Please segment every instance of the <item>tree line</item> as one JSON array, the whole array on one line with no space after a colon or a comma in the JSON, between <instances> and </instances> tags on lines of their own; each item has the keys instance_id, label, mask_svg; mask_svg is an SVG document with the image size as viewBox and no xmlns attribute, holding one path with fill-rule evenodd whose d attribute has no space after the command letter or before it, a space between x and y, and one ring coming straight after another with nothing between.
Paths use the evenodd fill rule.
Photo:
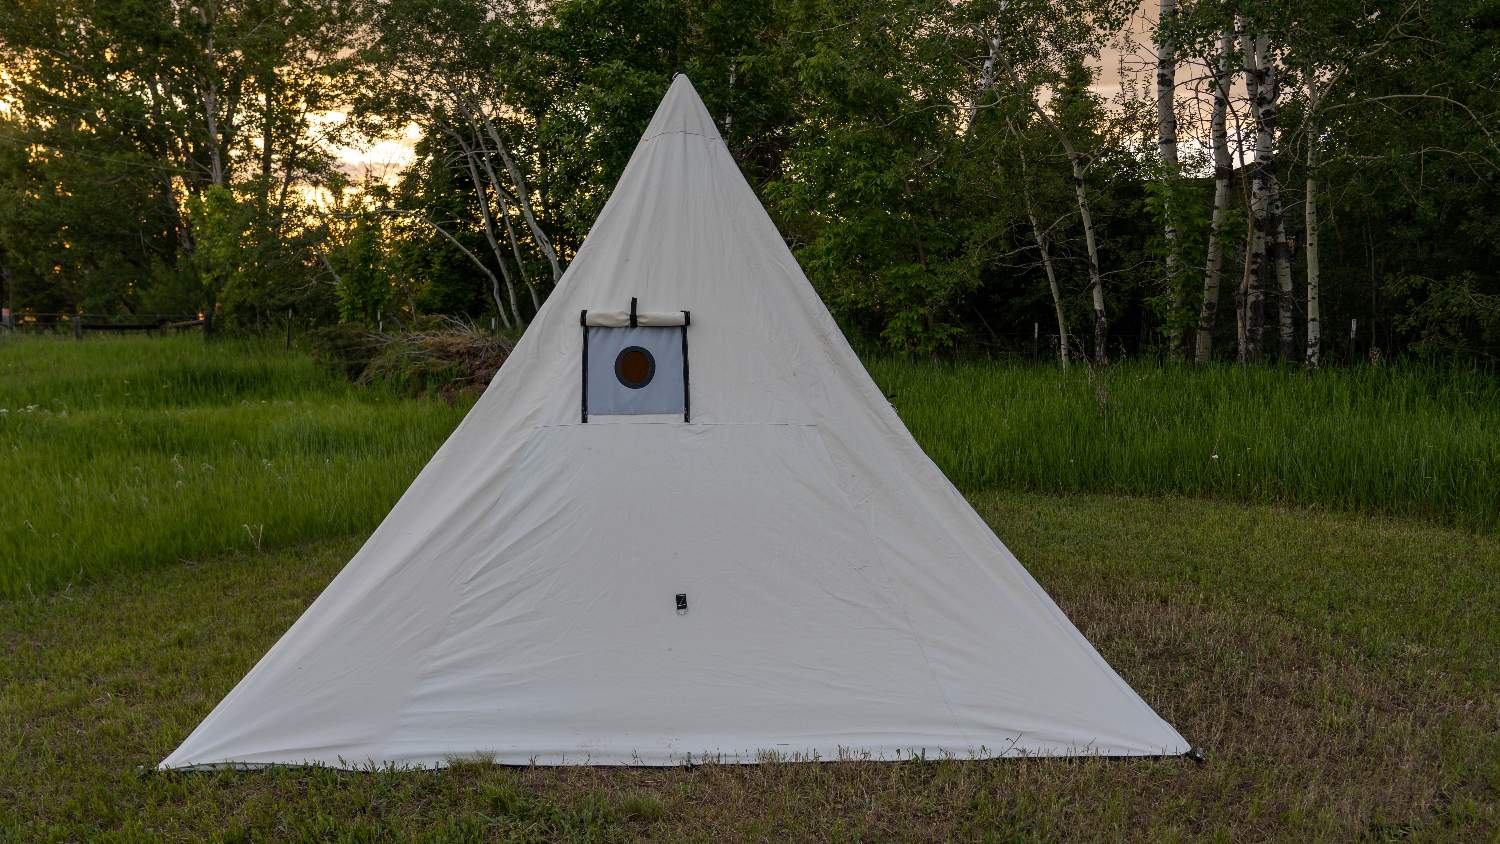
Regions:
<instances>
[{"instance_id":1,"label":"tree line","mask_svg":"<svg viewBox=\"0 0 1500 844\"><path fill-rule=\"evenodd\" d=\"M1302 364L1393 355L1494 362L1500 350L1500 7L1488 0L974 0L24 0L0 5L0 277L12 316L44 322L52 314L202 313L212 328L249 332L340 322L395 326L443 313L518 331L534 316L584 238L674 73L687 72L716 118L729 148L829 306L850 334L908 355L1035 352L1100 364L1121 354ZM355 173L340 151L411 132L413 161L396 174Z\"/></svg>"}]
</instances>

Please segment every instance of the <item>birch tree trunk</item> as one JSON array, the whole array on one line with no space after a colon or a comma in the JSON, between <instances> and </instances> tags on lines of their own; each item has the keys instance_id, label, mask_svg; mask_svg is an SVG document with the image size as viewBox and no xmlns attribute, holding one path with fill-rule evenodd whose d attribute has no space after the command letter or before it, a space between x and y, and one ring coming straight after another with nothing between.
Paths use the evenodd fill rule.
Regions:
<instances>
[{"instance_id":1,"label":"birch tree trunk","mask_svg":"<svg viewBox=\"0 0 1500 844\"><path fill-rule=\"evenodd\" d=\"M1076 149L1064 128L1055 121L1030 90L1026 90L1018 73L1005 54L1001 39L997 36L992 43L992 54L996 66L1002 70L1010 81L1012 92L1025 98L1027 107L1055 137L1070 162L1076 203L1085 237L1089 283L1094 319L1094 360L1097 365L1107 365L1107 320L1096 234L1088 201L1086 176L1088 163L1084 155Z\"/></svg>"},{"instance_id":2,"label":"birch tree trunk","mask_svg":"<svg viewBox=\"0 0 1500 844\"><path fill-rule=\"evenodd\" d=\"M1195 352L1195 361L1201 364L1212 360L1213 336L1220 294L1224 247L1224 228L1228 212L1231 188L1232 168L1228 144L1227 117L1231 72L1230 65L1234 44L1234 35L1226 30L1220 37L1211 121L1211 141L1214 164L1215 193L1204 278L1203 296L1199 314Z\"/></svg>"},{"instance_id":3,"label":"birch tree trunk","mask_svg":"<svg viewBox=\"0 0 1500 844\"><path fill-rule=\"evenodd\" d=\"M514 287L498 238L492 213L489 204L487 185L480 175L475 160L479 153L455 130L449 129L448 134L459 144L467 171L476 190L483 230L501 271L509 301L514 309L516 302ZM506 314L499 287L493 273L489 273L492 284L492 295L502 322L507 329L513 327L510 319ZM516 317L519 318L519 310L515 310Z\"/></svg>"},{"instance_id":4,"label":"birch tree trunk","mask_svg":"<svg viewBox=\"0 0 1500 844\"><path fill-rule=\"evenodd\" d=\"M1264 122L1267 91L1261 57L1267 45L1267 38L1246 31L1242 39L1245 56L1247 92L1251 100L1256 130L1255 161L1252 178L1250 210L1251 241L1246 260L1245 298L1245 342L1241 350L1242 362L1258 361L1263 340L1264 312L1263 276L1266 253L1267 219L1267 182L1273 166L1272 144L1273 138L1269 126Z\"/></svg>"},{"instance_id":5,"label":"birch tree trunk","mask_svg":"<svg viewBox=\"0 0 1500 844\"><path fill-rule=\"evenodd\" d=\"M220 94L218 86L218 56L215 39L215 35L218 13L218 3L211 0L196 7L197 16L204 32L201 60L195 80L204 114L209 156L209 171L210 183L217 186L226 184L224 153L221 145L222 133L220 123Z\"/></svg>"},{"instance_id":6,"label":"birch tree trunk","mask_svg":"<svg viewBox=\"0 0 1500 844\"><path fill-rule=\"evenodd\" d=\"M1307 300L1305 367L1315 369L1320 366L1321 340L1319 243L1316 201L1318 189L1316 177L1316 135L1314 120L1319 103L1320 95L1315 81L1308 80L1308 130L1306 134L1307 142L1304 217L1305 221L1305 248Z\"/></svg>"},{"instance_id":7,"label":"birch tree trunk","mask_svg":"<svg viewBox=\"0 0 1500 844\"><path fill-rule=\"evenodd\" d=\"M204 111L209 151L209 174L211 185L223 186L226 181L223 153L220 143L219 104L215 66L216 59L212 27L207 11L208 3L200 12L200 16L207 31L204 55L205 68L198 80L201 103ZM205 341L214 337L217 291L210 282L203 305L202 332Z\"/></svg>"},{"instance_id":8,"label":"birch tree trunk","mask_svg":"<svg viewBox=\"0 0 1500 844\"><path fill-rule=\"evenodd\" d=\"M501 214L523 284L527 290L535 313L540 310L541 302L536 284L532 280L527 271L523 260L507 202L502 191L498 197Z\"/></svg>"},{"instance_id":9,"label":"birch tree trunk","mask_svg":"<svg viewBox=\"0 0 1500 844\"><path fill-rule=\"evenodd\" d=\"M182 214L175 187L175 177L170 169L160 170L163 200L168 210L168 218L177 237L179 248L185 256L194 253L195 244L190 228ZM161 104L163 98L159 83L155 75L148 75L145 80L150 97L150 106L153 128L162 126ZM185 149L179 146L182 142L170 134L165 144L165 157L184 170L190 158Z\"/></svg>"},{"instance_id":10,"label":"birch tree trunk","mask_svg":"<svg viewBox=\"0 0 1500 844\"><path fill-rule=\"evenodd\" d=\"M271 177L274 159L274 101L275 75L273 71L263 74L261 82L263 101L263 107L260 157L261 161L261 178L257 190L257 196L261 223L269 229L269 204Z\"/></svg>"},{"instance_id":11,"label":"birch tree trunk","mask_svg":"<svg viewBox=\"0 0 1500 844\"><path fill-rule=\"evenodd\" d=\"M1279 180L1275 172L1274 143L1278 114L1279 84L1274 53L1265 48L1260 58L1264 79L1262 95L1265 105L1259 122L1264 133L1271 139L1271 155L1266 172L1266 228L1268 260L1273 262L1278 284L1278 350L1281 361L1289 362L1297 358L1294 316L1294 292Z\"/></svg>"},{"instance_id":12,"label":"birch tree trunk","mask_svg":"<svg viewBox=\"0 0 1500 844\"><path fill-rule=\"evenodd\" d=\"M1107 323L1096 237L1087 197L1085 176L1086 169L1082 158L1067 140L1064 134L1060 134L1072 168L1076 200L1085 236L1091 297L1094 314L1095 364L1102 366L1108 364L1107 345Z\"/></svg>"},{"instance_id":13,"label":"birch tree trunk","mask_svg":"<svg viewBox=\"0 0 1500 844\"><path fill-rule=\"evenodd\" d=\"M988 39L988 52L981 69L980 77L972 100L967 111L964 132L965 136L969 133L976 119L982 98L993 86L996 57L1000 48L1000 39L996 36Z\"/></svg>"},{"instance_id":14,"label":"birch tree trunk","mask_svg":"<svg viewBox=\"0 0 1500 844\"><path fill-rule=\"evenodd\" d=\"M1160 0L1157 33L1156 97L1158 132L1158 147L1162 178L1168 186L1164 208L1165 269L1167 282L1172 290L1173 310L1169 318L1170 347L1181 352L1183 345L1182 312L1186 306L1186 290L1180 278L1177 245L1178 234L1174 222L1170 188L1177 177L1179 167L1175 107L1176 58L1171 32L1177 13L1177 0Z\"/></svg>"},{"instance_id":15,"label":"birch tree trunk","mask_svg":"<svg viewBox=\"0 0 1500 844\"><path fill-rule=\"evenodd\" d=\"M1273 258L1278 286L1278 349L1280 360L1287 362L1294 361L1297 357L1294 312L1296 304L1290 261L1290 251L1282 208L1279 180L1273 177L1269 182L1268 223L1275 228L1267 250Z\"/></svg>"},{"instance_id":16,"label":"birch tree trunk","mask_svg":"<svg viewBox=\"0 0 1500 844\"><path fill-rule=\"evenodd\" d=\"M1058 351L1061 368L1066 371L1070 364L1069 335L1061 298L1060 288L1050 250L1048 237L1039 224L1028 190L1025 194L1027 213L1049 285L1058 331Z\"/></svg>"},{"instance_id":17,"label":"birch tree trunk","mask_svg":"<svg viewBox=\"0 0 1500 844\"><path fill-rule=\"evenodd\" d=\"M1005 124L1018 145L1018 153L1022 174L1022 190L1024 205L1049 285L1057 326L1059 342L1059 357L1061 368L1067 371L1070 361L1069 334L1061 298L1060 288L1051 254L1048 234L1040 227L1029 185L1029 171L1025 152L1021 145L1021 135L1008 117Z\"/></svg>"},{"instance_id":18,"label":"birch tree trunk","mask_svg":"<svg viewBox=\"0 0 1500 844\"><path fill-rule=\"evenodd\" d=\"M489 180L495 192L501 219L504 224L509 244L524 286L528 291L533 307L533 313L540 310L540 299L535 285L527 272L516 233L512 222L506 194L489 160L488 150L483 143L482 136L478 135L477 127L473 127L479 141L480 159ZM518 323L523 322L518 311L516 315Z\"/></svg>"},{"instance_id":19,"label":"birch tree trunk","mask_svg":"<svg viewBox=\"0 0 1500 844\"><path fill-rule=\"evenodd\" d=\"M1062 369L1066 370L1070 362L1069 336L1054 262L1051 255L1049 236L1040 226L1029 185L1029 171L1021 134L1008 116L1005 120L1006 126L1017 146L1022 173L1022 191L1024 203L1034 239L1038 248L1049 285L1057 326L1059 341L1059 358ZM1001 46L1000 38L996 36L988 39L988 54L982 68L980 80L968 111L966 124L963 131L966 136L972 129L982 97L993 87L996 62Z\"/></svg>"},{"instance_id":20,"label":"birch tree trunk","mask_svg":"<svg viewBox=\"0 0 1500 844\"><path fill-rule=\"evenodd\" d=\"M479 114L490 137L508 172L521 213L539 248L547 259L552 273L554 286L562 278L562 272L558 258L550 239L540 227L533 210L524 176L510 155L502 138L489 115L481 110Z\"/></svg>"}]
</instances>

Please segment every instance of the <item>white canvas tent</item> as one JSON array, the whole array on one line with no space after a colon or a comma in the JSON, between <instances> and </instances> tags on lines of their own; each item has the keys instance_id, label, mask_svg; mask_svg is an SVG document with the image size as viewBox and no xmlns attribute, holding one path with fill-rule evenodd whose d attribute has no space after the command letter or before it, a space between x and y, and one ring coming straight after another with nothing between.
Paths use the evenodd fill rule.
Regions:
<instances>
[{"instance_id":1,"label":"white canvas tent","mask_svg":"<svg viewBox=\"0 0 1500 844\"><path fill-rule=\"evenodd\" d=\"M1189 746L1105 662L922 452L847 344L742 176L688 79L677 76L570 269L485 394L354 558L304 614L161 767L282 764L440 766L457 757L488 756L502 763L667 765L691 761L756 762L768 753L801 758L1185 753Z\"/></svg>"}]
</instances>

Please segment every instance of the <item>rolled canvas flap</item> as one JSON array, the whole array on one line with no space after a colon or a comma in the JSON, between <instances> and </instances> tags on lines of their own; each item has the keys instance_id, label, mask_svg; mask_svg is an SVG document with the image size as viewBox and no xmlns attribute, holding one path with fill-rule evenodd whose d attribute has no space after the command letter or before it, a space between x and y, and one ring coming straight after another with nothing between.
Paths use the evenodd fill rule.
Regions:
<instances>
[{"instance_id":1,"label":"rolled canvas flap","mask_svg":"<svg viewBox=\"0 0 1500 844\"><path fill-rule=\"evenodd\" d=\"M584 324L590 327L628 327L630 323L630 312L623 310L588 310ZM682 310L673 312L640 312L636 313L637 325L645 327L675 327L687 324L686 314Z\"/></svg>"}]
</instances>

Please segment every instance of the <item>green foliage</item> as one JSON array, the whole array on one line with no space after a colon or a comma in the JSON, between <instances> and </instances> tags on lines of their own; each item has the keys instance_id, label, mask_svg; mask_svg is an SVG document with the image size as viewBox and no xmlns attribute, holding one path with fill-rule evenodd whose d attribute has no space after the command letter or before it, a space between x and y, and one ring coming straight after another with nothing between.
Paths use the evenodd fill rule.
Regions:
<instances>
[{"instance_id":1,"label":"green foliage","mask_svg":"<svg viewBox=\"0 0 1500 844\"><path fill-rule=\"evenodd\" d=\"M1197 327L1202 288L1202 279L1210 236L1212 217L1212 187L1203 180L1186 178L1180 166L1175 172L1166 172L1158 165L1144 182L1146 207L1155 225L1149 243L1154 265L1162 267L1164 273L1159 293L1146 299L1165 336L1190 337ZM1177 260L1176 274L1165 274L1169 252ZM1164 233L1169 221L1176 233L1175 241L1168 243ZM1235 230L1226 223L1225 235Z\"/></svg>"},{"instance_id":2,"label":"green foliage","mask_svg":"<svg viewBox=\"0 0 1500 844\"><path fill-rule=\"evenodd\" d=\"M221 186L211 186L201 193L190 198L186 211L187 221L195 233L195 249L191 255L197 280L202 284L199 305L212 307L222 294L244 278L249 269L247 236L251 221L249 207L238 201L230 190Z\"/></svg>"},{"instance_id":3,"label":"green foliage","mask_svg":"<svg viewBox=\"0 0 1500 844\"><path fill-rule=\"evenodd\" d=\"M355 28L354 4L341 0L230 0L186 6L152 0L39 0L0 5L0 102L0 194L0 261L13 281L6 292L17 309L36 312L134 313L145 310L222 312L227 324L252 330L268 328L272 315L294 306L306 317L326 318L329 304L310 294L307 243L312 226L298 187L325 184L333 172L330 150L347 132L335 123L313 127L316 116L339 103L339 87L351 82L348 50Z\"/></svg>"},{"instance_id":4,"label":"green foliage","mask_svg":"<svg viewBox=\"0 0 1500 844\"><path fill-rule=\"evenodd\" d=\"M430 225L417 218L425 215L442 225L474 254L486 253L482 235L469 223L478 215L472 208L478 197L460 174L454 159L459 152L438 132L422 136L415 146L416 162L405 170L394 192L394 204L407 214L386 222L394 231L387 258L393 277L410 285L413 311L481 319L492 306L483 282L469 260Z\"/></svg>"},{"instance_id":5,"label":"green foliage","mask_svg":"<svg viewBox=\"0 0 1500 844\"><path fill-rule=\"evenodd\" d=\"M806 101L802 122L793 128L785 165L790 178L766 190L776 214L799 221L793 235L804 242L796 254L831 308L847 326L872 328L890 347L910 353L928 354L951 347L960 331L956 317L959 306L979 282L977 263L966 249L968 223L948 213L961 201L962 188L950 171L959 154L960 138L952 131L954 112L944 104L967 82L957 69L940 64L941 45L958 25L953 7L939 3L845 3L817 7L798 22L797 33L814 33L803 43L790 39L788 46Z\"/></svg>"},{"instance_id":6,"label":"green foliage","mask_svg":"<svg viewBox=\"0 0 1500 844\"><path fill-rule=\"evenodd\" d=\"M372 214L364 213L355 217L344 241L329 259L337 271L336 292L340 316L343 321L375 326L381 315L388 312L394 297L394 290L387 275L380 220Z\"/></svg>"},{"instance_id":7,"label":"green foliage","mask_svg":"<svg viewBox=\"0 0 1500 844\"><path fill-rule=\"evenodd\" d=\"M841 324L862 339L911 356L1029 347L1033 324L1054 325L1053 306L1024 204L1028 195L1051 249L1066 319L1083 335L1092 321L1083 233L1059 129L1084 162L1114 347L1130 353L1164 354L1161 339L1194 327L1211 198L1188 82L1238 16L1270 42L1280 91L1277 171L1293 264L1295 311L1305 302L1302 201L1309 152L1321 185L1322 318L1326 347L1343 352L1351 318L1361 325L1355 358L1369 351L1493 362L1500 231L1500 32L1490 6L1455 0L1413 5L1395 0L1185 4L1168 29L1186 63L1178 75L1184 167L1173 175L1153 167L1151 101L1130 82L1106 103L1116 73L1105 48L1140 39L1130 0L1013 0L1007 3L874 0L543 0L228 0L183 11L157 0L37 0L0 6L0 59L17 70L0 79L0 280L17 308L41 313L205 310L244 332L279 330L293 312L298 323L436 312L486 321L496 307L484 269L537 282L538 300L551 288L551 265L502 184L518 243L491 249L480 225L481 202L498 210L501 197L474 188L461 149L485 133L462 116L480 101L524 177L538 224L565 264L578 249L674 73L687 72L720 124L726 143ZM415 162L388 193L369 182L351 200L333 156L336 147L401 133L422 126ZM337 209L383 210L370 229L345 225L303 199L303 189L323 187ZM1176 223L1178 271L1167 275L1166 217ZM1000 36L1002 61L981 81L991 36ZM1225 280L1238 278L1244 260L1238 248L1226 250ZM1216 330L1232 337L1230 294ZM1245 172L1237 173L1235 208L1244 205ZM523 285L518 322L535 310ZM505 173L493 149L478 157ZM473 259L431 227L441 224Z\"/></svg>"},{"instance_id":8,"label":"green foliage","mask_svg":"<svg viewBox=\"0 0 1500 844\"><path fill-rule=\"evenodd\" d=\"M1397 302L1394 328L1410 339L1412 352L1426 358L1463 360L1500 348L1500 289L1492 281L1472 271L1462 271L1456 275L1435 278L1414 274L1398 276L1387 281L1384 292Z\"/></svg>"}]
</instances>

